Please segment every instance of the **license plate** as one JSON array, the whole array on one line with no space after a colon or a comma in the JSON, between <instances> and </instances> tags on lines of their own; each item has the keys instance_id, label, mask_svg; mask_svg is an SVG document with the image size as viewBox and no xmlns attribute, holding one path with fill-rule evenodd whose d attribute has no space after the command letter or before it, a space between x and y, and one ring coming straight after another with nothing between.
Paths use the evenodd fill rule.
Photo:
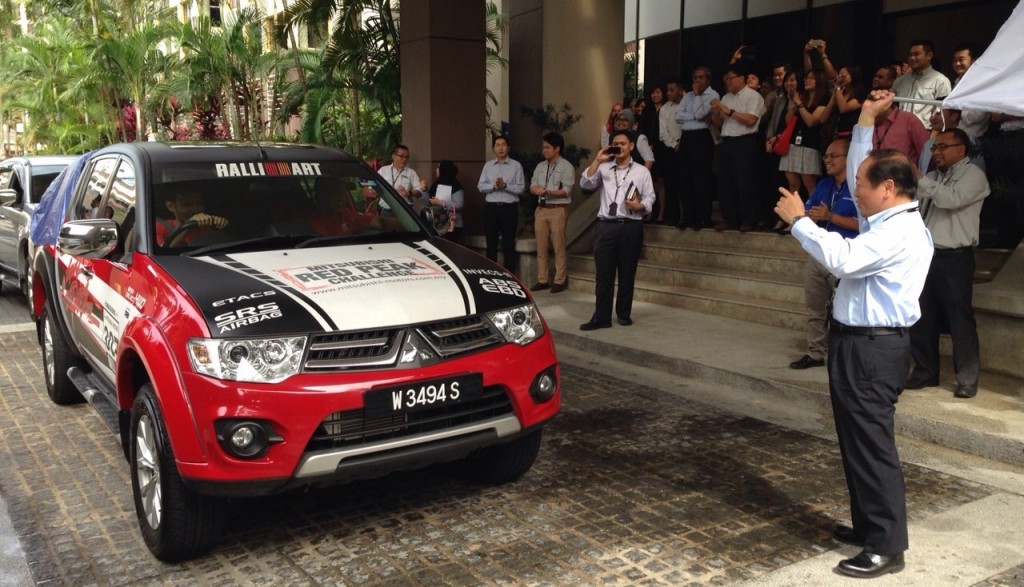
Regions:
<instances>
[{"instance_id":1,"label":"license plate","mask_svg":"<svg viewBox=\"0 0 1024 587\"><path fill-rule=\"evenodd\" d=\"M475 373L459 376L411 382L400 386L393 386L368 390L364 396L365 412L367 416L376 416L405 413L455 405L479 398L482 391L482 374Z\"/></svg>"}]
</instances>

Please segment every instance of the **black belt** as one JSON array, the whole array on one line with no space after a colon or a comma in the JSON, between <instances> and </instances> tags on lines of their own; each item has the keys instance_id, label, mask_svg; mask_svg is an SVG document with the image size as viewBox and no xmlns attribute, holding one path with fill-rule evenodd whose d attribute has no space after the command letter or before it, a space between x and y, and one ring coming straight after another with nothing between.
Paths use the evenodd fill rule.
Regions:
<instances>
[{"instance_id":1,"label":"black belt","mask_svg":"<svg viewBox=\"0 0 1024 587\"><path fill-rule=\"evenodd\" d=\"M879 336L888 336L893 335L904 336L909 332L909 328L905 327L867 327L851 326L843 324L834 320L830 320L830 329L836 333L870 337Z\"/></svg>"},{"instance_id":2,"label":"black belt","mask_svg":"<svg viewBox=\"0 0 1024 587\"><path fill-rule=\"evenodd\" d=\"M730 141L744 139L751 139L756 138L756 133L747 134L738 136L723 136L721 137L723 141Z\"/></svg>"},{"instance_id":3,"label":"black belt","mask_svg":"<svg viewBox=\"0 0 1024 587\"><path fill-rule=\"evenodd\" d=\"M967 246L968 247L948 248L934 248L934 256L942 256L947 255L964 254L973 251L973 247Z\"/></svg>"},{"instance_id":4,"label":"black belt","mask_svg":"<svg viewBox=\"0 0 1024 587\"><path fill-rule=\"evenodd\" d=\"M683 129L681 132L686 133L709 132L709 128L705 127L706 128L694 129Z\"/></svg>"},{"instance_id":5,"label":"black belt","mask_svg":"<svg viewBox=\"0 0 1024 587\"><path fill-rule=\"evenodd\" d=\"M642 219L616 218L611 218L599 217L598 220L600 222L618 224L629 224L642 222Z\"/></svg>"},{"instance_id":6,"label":"black belt","mask_svg":"<svg viewBox=\"0 0 1024 587\"><path fill-rule=\"evenodd\" d=\"M485 201L485 204L488 205L503 206L507 206L518 205L518 202L501 202Z\"/></svg>"}]
</instances>

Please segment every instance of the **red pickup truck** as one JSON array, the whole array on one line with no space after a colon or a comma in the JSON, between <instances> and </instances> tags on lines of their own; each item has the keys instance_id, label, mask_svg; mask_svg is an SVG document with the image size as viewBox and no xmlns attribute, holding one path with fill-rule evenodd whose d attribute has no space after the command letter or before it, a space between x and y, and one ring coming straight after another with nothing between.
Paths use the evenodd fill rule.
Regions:
<instances>
[{"instance_id":1,"label":"red pickup truck","mask_svg":"<svg viewBox=\"0 0 1024 587\"><path fill-rule=\"evenodd\" d=\"M501 484L528 472L539 452L542 428L560 409L559 368L552 338L529 293L514 275L474 253L437 237L429 213L419 215L368 166L341 151L309 145L115 144L92 154L61 184L37 221L53 227L54 241L41 243L33 264L33 302L48 394L59 405L88 399L120 438L129 463L139 528L153 555L168 562L188 559L213 548L224 522L221 498L277 493L301 486L342 482L457 460L476 477Z\"/></svg>"}]
</instances>

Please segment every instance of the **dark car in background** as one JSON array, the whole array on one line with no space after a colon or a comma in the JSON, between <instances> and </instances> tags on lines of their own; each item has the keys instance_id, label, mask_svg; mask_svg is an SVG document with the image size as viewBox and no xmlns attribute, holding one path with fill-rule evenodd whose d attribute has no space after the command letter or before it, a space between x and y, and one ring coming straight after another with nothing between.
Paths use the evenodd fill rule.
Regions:
<instances>
[{"instance_id":1,"label":"dark car in background","mask_svg":"<svg viewBox=\"0 0 1024 587\"><path fill-rule=\"evenodd\" d=\"M28 290L27 270L31 256L29 241L29 221L33 211L43 194L60 172L77 158L72 156L32 156L11 158L0 162L0 289L7 287L16 287L26 294Z\"/></svg>"}]
</instances>

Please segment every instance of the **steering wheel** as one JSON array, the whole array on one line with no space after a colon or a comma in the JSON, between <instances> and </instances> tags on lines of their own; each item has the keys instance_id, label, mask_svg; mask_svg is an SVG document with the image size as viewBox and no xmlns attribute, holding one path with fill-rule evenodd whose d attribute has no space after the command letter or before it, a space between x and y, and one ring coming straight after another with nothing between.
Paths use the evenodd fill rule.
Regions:
<instances>
[{"instance_id":1,"label":"steering wheel","mask_svg":"<svg viewBox=\"0 0 1024 587\"><path fill-rule=\"evenodd\" d=\"M182 224L168 234L164 241L163 247L170 248L177 238L187 232L195 228L200 224L197 221L191 220Z\"/></svg>"}]
</instances>

